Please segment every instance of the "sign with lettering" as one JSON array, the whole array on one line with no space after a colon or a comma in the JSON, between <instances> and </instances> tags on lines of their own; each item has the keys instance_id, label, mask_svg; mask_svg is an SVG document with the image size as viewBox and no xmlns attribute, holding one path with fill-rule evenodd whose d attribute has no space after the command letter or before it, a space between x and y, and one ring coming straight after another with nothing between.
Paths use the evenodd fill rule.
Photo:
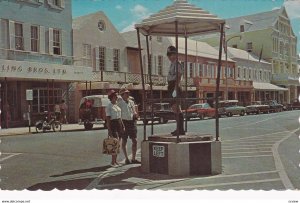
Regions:
<instances>
[{"instance_id":1,"label":"sign with lettering","mask_svg":"<svg viewBox=\"0 0 300 203\"><path fill-rule=\"evenodd\" d=\"M165 157L165 147L163 146L155 145L151 146L153 147L153 156L158 157Z\"/></svg>"},{"instance_id":2,"label":"sign with lettering","mask_svg":"<svg viewBox=\"0 0 300 203\"><path fill-rule=\"evenodd\" d=\"M48 79L68 81L90 81L92 78L92 68L88 67L83 67L68 65L52 64L32 62L25 61L19 62L21 61L6 60L0 59L0 73L1 77L8 77L30 79Z\"/></svg>"},{"instance_id":3,"label":"sign with lettering","mask_svg":"<svg viewBox=\"0 0 300 203\"><path fill-rule=\"evenodd\" d=\"M28 101L32 101L33 99L33 90L31 89L27 89L26 92L26 100Z\"/></svg>"}]
</instances>

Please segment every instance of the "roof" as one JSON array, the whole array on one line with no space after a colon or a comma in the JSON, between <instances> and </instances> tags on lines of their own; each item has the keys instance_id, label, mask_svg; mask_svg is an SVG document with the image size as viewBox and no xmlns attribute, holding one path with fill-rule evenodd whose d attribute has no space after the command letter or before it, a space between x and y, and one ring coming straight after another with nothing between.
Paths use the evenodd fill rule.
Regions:
<instances>
[{"instance_id":1,"label":"roof","mask_svg":"<svg viewBox=\"0 0 300 203\"><path fill-rule=\"evenodd\" d=\"M252 53L250 53L244 50L234 48L230 47L227 48L228 52L228 57L233 58L234 60L234 58L247 60L257 62L259 62L259 57L255 55ZM270 64L268 65L272 64L268 62L262 59L261 58L260 63Z\"/></svg>"},{"instance_id":2,"label":"roof","mask_svg":"<svg viewBox=\"0 0 300 203\"><path fill-rule=\"evenodd\" d=\"M279 11L282 9L276 9L271 11L259 13L260 14L255 14L244 16L234 18L226 19L226 23L230 28L227 32L228 34L233 33L240 32L240 25L245 25L245 32L259 30L266 29L270 27L272 27L273 23L275 22L279 15Z\"/></svg>"},{"instance_id":3,"label":"roof","mask_svg":"<svg viewBox=\"0 0 300 203\"><path fill-rule=\"evenodd\" d=\"M152 14L149 18L145 19L140 23L135 25L135 27L140 29L141 33L145 35L175 36L176 33L175 28L175 22L179 23L178 24L178 32L179 36L188 36L197 35L201 33L207 33L216 32L220 31L220 25L225 22L224 20L219 18L215 15L211 14L210 13L187 2L187 0L175 0L173 4L169 6L155 14Z\"/></svg>"},{"instance_id":4,"label":"roof","mask_svg":"<svg viewBox=\"0 0 300 203\"><path fill-rule=\"evenodd\" d=\"M208 44L208 43L190 39L187 39L187 46L188 50L187 51L188 55L197 56L213 59L218 59L219 55L219 51L213 47ZM178 46L179 44L178 52L182 54L185 54L185 38L178 38ZM175 45L175 39L170 37L169 39L170 39L173 45ZM222 58L222 60L225 60L225 56L223 53ZM229 58L228 59L229 62L235 62Z\"/></svg>"},{"instance_id":5,"label":"roof","mask_svg":"<svg viewBox=\"0 0 300 203\"><path fill-rule=\"evenodd\" d=\"M280 91L285 91L289 90L287 88L283 88L272 84L270 83L265 83L253 82L253 86L255 90L271 90L275 91L282 90Z\"/></svg>"}]
</instances>

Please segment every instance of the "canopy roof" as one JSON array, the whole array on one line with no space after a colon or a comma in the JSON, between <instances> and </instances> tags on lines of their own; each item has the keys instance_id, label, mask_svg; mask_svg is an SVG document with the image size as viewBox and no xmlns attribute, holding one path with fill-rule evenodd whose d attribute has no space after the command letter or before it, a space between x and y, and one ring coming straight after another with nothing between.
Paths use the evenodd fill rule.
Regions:
<instances>
[{"instance_id":1,"label":"canopy roof","mask_svg":"<svg viewBox=\"0 0 300 203\"><path fill-rule=\"evenodd\" d=\"M145 19L140 23L135 25L135 28L139 28L142 34L147 35L176 36L175 23L178 22L178 36L189 36L198 35L201 33L207 33L216 32L220 31L221 26L220 25L226 21L219 18L215 15L211 14L210 13L187 2L187 0L175 0L174 4L165 8L157 13L150 16L149 18Z\"/></svg>"}]
</instances>

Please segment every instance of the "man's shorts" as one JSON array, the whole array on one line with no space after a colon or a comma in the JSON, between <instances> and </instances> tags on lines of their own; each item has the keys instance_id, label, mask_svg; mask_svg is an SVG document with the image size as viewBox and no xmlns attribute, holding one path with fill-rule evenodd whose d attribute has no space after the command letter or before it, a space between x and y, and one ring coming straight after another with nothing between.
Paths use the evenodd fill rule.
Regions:
<instances>
[{"instance_id":1,"label":"man's shorts","mask_svg":"<svg viewBox=\"0 0 300 203\"><path fill-rule=\"evenodd\" d=\"M122 136L122 139L127 140L128 138L133 139L137 138L137 128L135 122L136 121L130 120L123 120L123 123L125 127L125 131Z\"/></svg>"},{"instance_id":2,"label":"man's shorts","mask_svg":"<svg viewBox=\"0 0 300 203\"><path fill-rule=\"evenodd\" d=\"M176 81L168 81L168 98L173 98L173 94L172 96L174 90L176 89ZM182 96L182 90L180 86L179 85L178 90L177 98L181 98ZM176 100L173 100L169 103L172 105L176 103Z\"/></svg>"},{"instance_id":3,"label":"man's shorts","mask_svg":"<svg viewBox=\"0 0 300 203\"><path fill-rule=\"evenodd\" d=\"M111 127L112 135L114 138L118 138L122 137L123 131L123 127L121 121L121 119L113 119L115 120L111 120Z\"/></svg>"}]
</instances>

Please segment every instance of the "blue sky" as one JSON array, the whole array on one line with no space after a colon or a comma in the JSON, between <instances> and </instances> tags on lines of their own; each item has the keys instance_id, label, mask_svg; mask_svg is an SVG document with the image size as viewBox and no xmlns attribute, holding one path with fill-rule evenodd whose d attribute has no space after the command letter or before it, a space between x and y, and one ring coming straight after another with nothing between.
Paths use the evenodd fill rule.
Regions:
<instances>
[{"instance_id":1,"label":"blue sky","mask_svg":"<svg viewBox=\"0 0 300 203\"><path fill-rule=\"evenodd\" d=\"M72 0L73 5L73 18L95 12L100 10L104 12L120 32L127 31L133 29L135 23L139 22L148 16L162 9L171 4L172 4L173 0ZM246 15L267 11L277 8L279 8L284 4L292 23L293 29L298 38L298 53L300 53L300 0L188 0L188 2L198 6L222 18L229 18Z\"/></svg>"}]
</instances>

